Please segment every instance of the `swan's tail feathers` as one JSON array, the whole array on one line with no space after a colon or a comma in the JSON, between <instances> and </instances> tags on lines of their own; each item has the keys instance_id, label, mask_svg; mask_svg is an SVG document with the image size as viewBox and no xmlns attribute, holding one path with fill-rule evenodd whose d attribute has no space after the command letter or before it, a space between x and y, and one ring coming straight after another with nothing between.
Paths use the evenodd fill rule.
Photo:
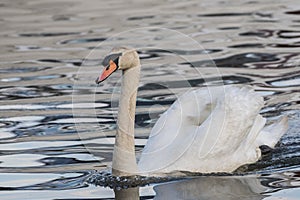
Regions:
<instances>
[{"instance_id":1,"label":"swan's tail feathers","mask_svg":"<svg viewBox=\"0 0 300 200\"><path fill-rule=\"evenodd\" d=\"M270 148L274 148L284 133L287 131L288 127L288 117L286 116L284 116L276 122L270 125L263 128L259 134L257 141L258 141L259 146L264 145L266 145L270 147Z\"/></svg>"}]
</instances>

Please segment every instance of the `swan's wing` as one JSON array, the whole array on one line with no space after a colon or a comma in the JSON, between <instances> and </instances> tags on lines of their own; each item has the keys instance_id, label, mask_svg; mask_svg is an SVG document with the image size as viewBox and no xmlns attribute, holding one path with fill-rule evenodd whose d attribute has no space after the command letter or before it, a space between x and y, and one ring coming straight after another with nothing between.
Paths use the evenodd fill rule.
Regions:
<instances>
[{"instance_id":1,"label":"swan's wing","mask_svg":"<svg viewBox=\"0 0 300 200\"><path fill-rule=\"evenodd\" d=\"M226 87L204 88L189 92L180 97L161 117L157 122L152 130L147 143L139 161L139 169L144 172L168 172L177 170L181 170L199 172L219 172L217 171L229 172L244 164L257 161L260 156L260 152L259 148L260 143L272 146L271 142L267 143L269 128L261 132L266 120L258 114L263 104L263 98L254 92L253 88L247 87L225 86ZM278 133L276 139L282 135Z\"/></svg>"},{"instance_id":2,"label":"swan's wing","mask_svg":"<svg viewBox=\"0 0 300 200\"><path fill-rule=\"evenodd\" d=\"M226 86L225 89L224 95L221 94L217 99L216 105L213 111L201 126L200 125L197 131L197 136L193 145L186 154L187 160L189 156L193 155L195 162L191 165L184 166L184 168L188 168L188 171L193 171L210 173L211 172L231 172L243 164L255 162L261 156L258 146L255 146L256 139L259 133L265 124L266 120L258 114L264 102L262 97L255 93L253 89L249 87Z\"/></svg>"},{"instance_id":3,"label":"swan's wing","mask_svg":"<svg viewBox=\"0 0 300 200\"><path fill-rule=\"evenodd\" d=\"M224 96L220 95L217 100L216 107L203 125L207 126L204 128L200 127L201 131L206 132L205 138L199 138L199 141L202 140L210 146L201 150L199 154L201 158L208 156L220 156L224 154L227 155L236 151L236 150L244 140L249 140L250 135L254 140L259 132L263 127L266 121L261 118L256 119L263 104L263 98L255 93L253 89L249 87L244 87L226 86Z\"/></svg>"},{"instance_id":4,"label":"swan's wing","mask_svg":"<svg viewBox=\"0 0 300 200\"><path fill-rule=\"evenodd\" d=\"M196 136L198 127L207 117L210 113L213 106L212 103L217 101L216 100L219 95L218 92L222 94L222 89L216 89L212 92L206 88L190 91L179 97L170 107L165 113L163 113L154 126L150 134L146 145L144 148L139 161L139 169L143 172L147 172L160 171L161 169L171 165L183 155L192 144Z\"/></svg>"}]
</instances>

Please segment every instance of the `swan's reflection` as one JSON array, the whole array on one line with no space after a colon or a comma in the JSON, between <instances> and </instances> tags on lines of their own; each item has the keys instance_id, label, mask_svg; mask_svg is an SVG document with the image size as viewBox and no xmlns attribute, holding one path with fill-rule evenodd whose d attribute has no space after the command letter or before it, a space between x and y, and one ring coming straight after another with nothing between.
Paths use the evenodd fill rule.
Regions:
<instances>
[{"instance_id":1,"label":"swan's reflection","mask_svg":"<svg viewBox=\"0 0 300 200\"><path fill-rule=\"evenodd\" d=\"M200 177L182 180L161 184L154 186L154 190L156 194L154 198L156 200L164 200L168 199L177 200L224 200L238 200L242 199L251 200L261 200L268 196L263 194L263 193L268 191L268 187L263 186L262 183L263 179L260 179L254 176L234 177L225 177L209 176L207 177ZM124 190L115 190L115 198L119 200L129 199L130 200L140 199L139 196L139 188L131 188Z\"/></svg>"},{"instance_id":2,"label":"swan's reflection","mask_svg":"<svg viewBox=\"0 0 300 200\"><path fill-rule=\"evenodd\" d=\"M264 187L261 183L261 180L256 177L216 177L213 176L209 177L201 177L185 180L168 183L155 186L154 189L156 193L155 200L167 199L178 200L188 199L199 200L238 200L242 199L253 200L260 200L266 197L266 195L261 194L266 191L268 187Z\"/></svg>"},{"instance_id":3,"label":"swan's reflection","mask_svg":"<svg viewBox=\"0 0 300 200\"><path fill-rule=\"evenodd\" d=\"M141 199L139 197L139 187L134 187L136 188L131 188L119 190L114 190L115 195L115 199L118 200L137 200Z\"/></svg>"}]
</instances>

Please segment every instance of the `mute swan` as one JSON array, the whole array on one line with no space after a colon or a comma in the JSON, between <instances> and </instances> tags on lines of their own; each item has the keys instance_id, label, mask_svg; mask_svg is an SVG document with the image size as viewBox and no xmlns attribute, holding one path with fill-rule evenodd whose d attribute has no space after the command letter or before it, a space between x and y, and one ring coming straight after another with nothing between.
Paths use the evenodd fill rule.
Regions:
<instances>
[{"instance_id":1,"label":"mute swan","mask_svg":"<svg viewBox=\"0 0 300 200\"><path fill-rule=\"evenodd\" d=\"M281 137L286 132L288 125L287 116L272 125L264 127L267 120L258 113L263 105L263 98L256 94L252 88L248 86L241 87L235 86L221 86L209 88L202 88L185 93L159 118L151 132L148 140L137 164L135 155L134 140L134 127L137 89L139 84L140 64L138 53L133 49L123 47L113 49L111 53L103 60L103 65L107 66L96 80L97 85L102 82L117 70L122 70L122 86L117 121L118 125L113 154L112 173L117 176L123 176L136 174L149 175L156 175L180 171L208 173L215 172L231 172L242 165L255 162L262 156L259 146L266 145L273 148Z\"/></svg>"}]
</instances>

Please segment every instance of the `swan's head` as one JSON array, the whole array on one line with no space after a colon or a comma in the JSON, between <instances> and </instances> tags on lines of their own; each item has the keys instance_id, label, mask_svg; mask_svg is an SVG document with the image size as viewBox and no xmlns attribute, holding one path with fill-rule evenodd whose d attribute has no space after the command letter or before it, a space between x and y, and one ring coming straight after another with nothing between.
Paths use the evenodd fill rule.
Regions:
<instances>
[{"instance_id":1,"label":"swan's head","mask_svg":"<svg viewBox=\"0 0 300 200\"><path fill-rule=\"evenodd\" d=\"M118 70L125 70L138 66L140 66L140 62L138 54L135 49L131 49L126 47L120 47L112 49L112 50L104 59L102 63L102 64L105 68L100 76L96 79L96 83L98 84L102 82L106 79L114 72Z\"/></svg>"}]
</instances>

